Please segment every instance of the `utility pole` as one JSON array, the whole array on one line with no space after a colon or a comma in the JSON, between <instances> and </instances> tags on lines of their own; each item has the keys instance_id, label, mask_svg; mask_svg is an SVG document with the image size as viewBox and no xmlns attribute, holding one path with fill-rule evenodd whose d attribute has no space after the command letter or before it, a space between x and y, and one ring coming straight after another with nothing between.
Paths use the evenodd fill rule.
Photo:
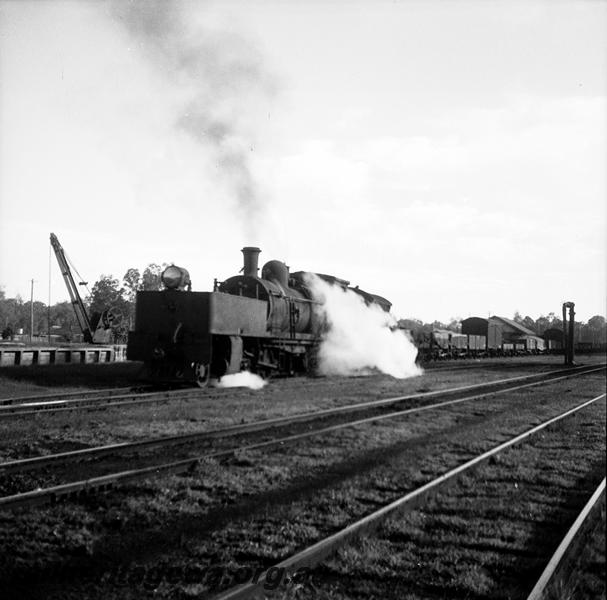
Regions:
<instances>
[{"instance_id":1,"label":"utility pole","mask_svg":"<svg viewBox=\"0 0 607 600\"><path fill-rule=\"evenodd\" d=\"M51 247L49 247L49 260L48 283L48 295L47 318L47 340L49 347L51 344Z\"/></svg>"},{"instance_id":2,"label":"utility pole","mask_svg":"<svg viewBox=\"0 0 607 600\"><path fill-rule=\"evenodd\" d=\"M31 279L31 291L30 312L30 343L32 343L33 339L34 320L33 303L33 295L34 283L34 279Z\"/></svg>"}]
</instances>

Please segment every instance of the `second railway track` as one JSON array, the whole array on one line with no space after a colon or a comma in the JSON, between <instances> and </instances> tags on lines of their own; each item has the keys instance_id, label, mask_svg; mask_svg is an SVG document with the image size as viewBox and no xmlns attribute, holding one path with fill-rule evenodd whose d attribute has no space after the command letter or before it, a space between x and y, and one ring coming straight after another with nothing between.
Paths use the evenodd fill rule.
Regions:
<instances>
[{"instance_id":1,"label":"second railway track","mask_svg":"<svg viewBox=\"0 0 607 600\"><path fill-rule=\"evenodd\" d=\"M222 458L240 452L279 445L360 425L460 404L502 392L510 392L602 370L604 365L537 375L512 378L495 382L420 394L371 401L319 411L239 425L223 429L90 448L45 456L14 460L0 463L0 486L10 494L0 498L0 509L15 508L49 503L61 498L108 489L117 485L159 475L184 473L206 460ZM193 445L197 448L186 449L181 458L175 449L171 461L152 455L145 457L138 454L171 447ZM219 441L257 433L257 438L239 446L209 446ZM31 491L18 490L23 485L21 475L25 472L45 468L45 476L41 479L30 477L24 480ZM66 466L77 460L98 460L109 456L117 457L108 465L91 463L81 467ZM67 470L64 475L59 474L49 479L49 468ZM405 402L423 403L385 413L388 408L397 409ZM115 470L123 463L125 456L130 456L128 469ZM76 473L86 473L86 478L73 480ZM208 448L205 454L200 455L200 443ZM310 426L317 420L319 427ZM423 402L434 399L441 402Z\"/></svg>"}]
</instances>

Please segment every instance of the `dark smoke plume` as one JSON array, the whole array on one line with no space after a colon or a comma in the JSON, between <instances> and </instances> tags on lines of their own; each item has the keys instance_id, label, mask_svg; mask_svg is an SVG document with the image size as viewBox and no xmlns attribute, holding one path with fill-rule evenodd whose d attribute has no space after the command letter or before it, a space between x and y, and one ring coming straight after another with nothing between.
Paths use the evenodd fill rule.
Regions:
<instances>
[{"instance_id":1,"label":"dark smoke plume","mask_svg":"<svg viewBox=\"0 0 607 600\"><path fill-rule=\"evenodd\" d=\"M198 2L185 3L166 0L140 0L128 2L121 0L112 5L113 14L139 42L158 68L166 72L176 85L191 90L191 96L184 103L182 111L176 118L175 125L212 152L217 170L227 181L234 193L249 234L254 235L263 218L264 207L250 169L249 156L254 144L250 124L250 116L260 102L267 102L274 91L274 83L264 71L260 54L251 43L232 31L222 31L188 21L184 9L191 8L199 12L204 3Z\"/></svg>"}]
</instances>

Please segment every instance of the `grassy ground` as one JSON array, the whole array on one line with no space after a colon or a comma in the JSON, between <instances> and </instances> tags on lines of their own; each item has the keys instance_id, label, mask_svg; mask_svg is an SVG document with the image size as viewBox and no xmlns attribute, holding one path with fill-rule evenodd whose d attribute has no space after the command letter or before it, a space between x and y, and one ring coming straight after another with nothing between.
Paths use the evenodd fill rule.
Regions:
<instances>
[{"instance_id":1,"label":"grassy ground","mask_svg":"<svg viewBox=\"0 0 607 600\"><path fill-rule=\"evenodd\" d=\"M118 363L83 364L36 365L0 368L0 398L31 395L69 391L77 391L129 386L139 384L142 364L137 362L116 362Z\"/></svg>"},{"instance_id":2,"label":"grassy ground","mask_svg":"<svg viewBox=\"0 0 607 600\"><path fill-rule=\"evenodd\" d=\"M567 406L605 390L604 378L601 374L553 384L540 393L523 391L473 404L342 432L329 438L314 439L273 452L251 452L221 463L211 462L184 477L163 478L128 487L112 495L20 514L0 516L0 573L4 573L6 592L24 597L78 597L187 598L205 590L190 581L201 575L201 569L217 563L232 568L245 565L270 565L279 558L366 513L488 447ZM576 423L585 436L585 452L563 459L571 451L570 444L560 444L554 459L566 474L591 472L597 456L604 455L604 405ZM369 386L366 393L386 394L394 391L394 382L371 378L356 381L345 379L331 382L332 389L324 392L324 402L344 401ZM317 584L330 597L350 597L352 589L341 587L337 566L329 573L324 569ZM482 595L482 571L475 575L474 561L468 560L471 570L456 577L470 578L470 586L457 588L467 593L478 587ZM358 583L361 598L382 581L364 577ZM322 390L322 379L293 384L293 393L305 383L308 394ZM282 390L282 398L275 398L273 410L286 410L294 398ZM455 506L446 530L466 530ZM496 462L493 466L497 480L514 464ZM350 583L358 571L349 563L344 576ZM175 571L182 573L174 583L161 581ZM423 550L427 545L422 531L418 541ZM520 472L521 480L533 479L532 474ZM47 581L41 588L32 587L34 581ZM390 556L389 550L368 556ZM548 484L540 479L539 489Z\"/></svg>"},{"instance_id":3,"label":"grassy ground","mask_svg":"<svg viewBox=\"0 0 607 600\"><path fill-rule=\"evenodd\" d=\"M86 412L73 411L0 420L0 460L46 454L71 448L100 445L150 437L208 430L248 421L276 417L354 403L376 398L391 397L466 385L561 368L560 357L529 357L529 359L492 362L489 369L459 370L428 370L421 376L403 380L380 375L344 378L305 378L272 380L263 390L201 390L199 395L190 400ZM123 363L112 365L75 365L70 385L86 382L88 376L93 377L91 387L108 387L111 380L116 386L132 384L136 379L130 379L137 371L137 365ZM39 383L52 375L58 383L69 371L57 366L43 369L44 379L35 379Z\"/></svg>"},{"instance_id":4,"label":"grassy ground","mask_svg":"<svg viewBox=\"0 0 607 600\"><path fill-rule=\"evenodd\" d=\"M124 362L122 363L38 365L11 367L0 367L0 398L67 391L75 391L139 385L142 383L142 362ZM518 357L495 359L448 361L438 362L427 365L428 370L437 370L467 367L477 367L481 369L498 369L506 372L510 369L520 370L562 367L564 357L553 355L540 356ZM605 356L600 354L582 355L575 358L579 364L605 361Z\"/></svg>"},{"instance_id":5,"label":"grassy ground","mask_svg":"<svg viewBox=\"0 0 607 600\"><path fill-rule=\"evenodd\" d=\"M598 518L594 524L593 530L589 532L578 556L573 558L572 572L566 580L554 589L550 589L547 600L566 600L589 599L605 600L607 591L606 571L605 567L606 541L606 520L605 499L603 495L602 504Z\"/></svg>"},{"instance_id":6,"label":"grassy ground","mask_svg":"<svg viewBox=\"0 0 607 600\"><path fill-rule=\"evenodd\" d=\"M448 492L440 493L422 509L391 520L378 535L369 537L342 550L337 558L331 560L317 570L314 598L405 598L409 600L432 598L526 598L557 545L604 474L605 462L597 451L589 461L588 445L592 445L592 438L585 429L590 413L554 428L540 438L509 451L497 461L484 465L474 473L461 478ZM580 598L595 598L595 596L573 596Z\"/></svg>"}]
</instances>

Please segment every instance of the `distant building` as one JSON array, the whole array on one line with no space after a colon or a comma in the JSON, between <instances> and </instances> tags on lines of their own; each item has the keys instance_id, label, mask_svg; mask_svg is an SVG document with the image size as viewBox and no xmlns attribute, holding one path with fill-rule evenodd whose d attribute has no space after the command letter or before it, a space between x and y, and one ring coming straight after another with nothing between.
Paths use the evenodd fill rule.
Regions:
<instances>
[{"instance_id":1,"label":"distant building","mask_svg":"<svg viewBox=\"0 0 607 600\"><path fill-rule=\"evenodd\" d=\"M484 318L475 317L472 317L462 320L461 325L461 330L462 334L487 336L488 326L488 320Z\"/></svg>"},{"instance_id":2,"label":"distant building","mask_svg":"<svg viewBox=\"0 0 607 600\"><path fill-rule=\"evenodd\" d=\"M490 348L501 348L504 350L544 351L545 347L545 342L543 338L524 326L510 319L497 316L493 316L488 319L487 343Z\"/></svg>"},{"instance_id":3,"label":"distant building","mask_svg":"<svg viewBox=\"0 0 607 600\"><path fill-rule=\"evenodd\" d=\"M487 339L487 348L494 350L511 351L528 351L532 352L543 351L546 346L544 339L534 332L513 320L497 316L492 316L487 319L476 317L472 317L462 321L462 333L470 335L484 335Z\"/></svg>"}]
</instances>

